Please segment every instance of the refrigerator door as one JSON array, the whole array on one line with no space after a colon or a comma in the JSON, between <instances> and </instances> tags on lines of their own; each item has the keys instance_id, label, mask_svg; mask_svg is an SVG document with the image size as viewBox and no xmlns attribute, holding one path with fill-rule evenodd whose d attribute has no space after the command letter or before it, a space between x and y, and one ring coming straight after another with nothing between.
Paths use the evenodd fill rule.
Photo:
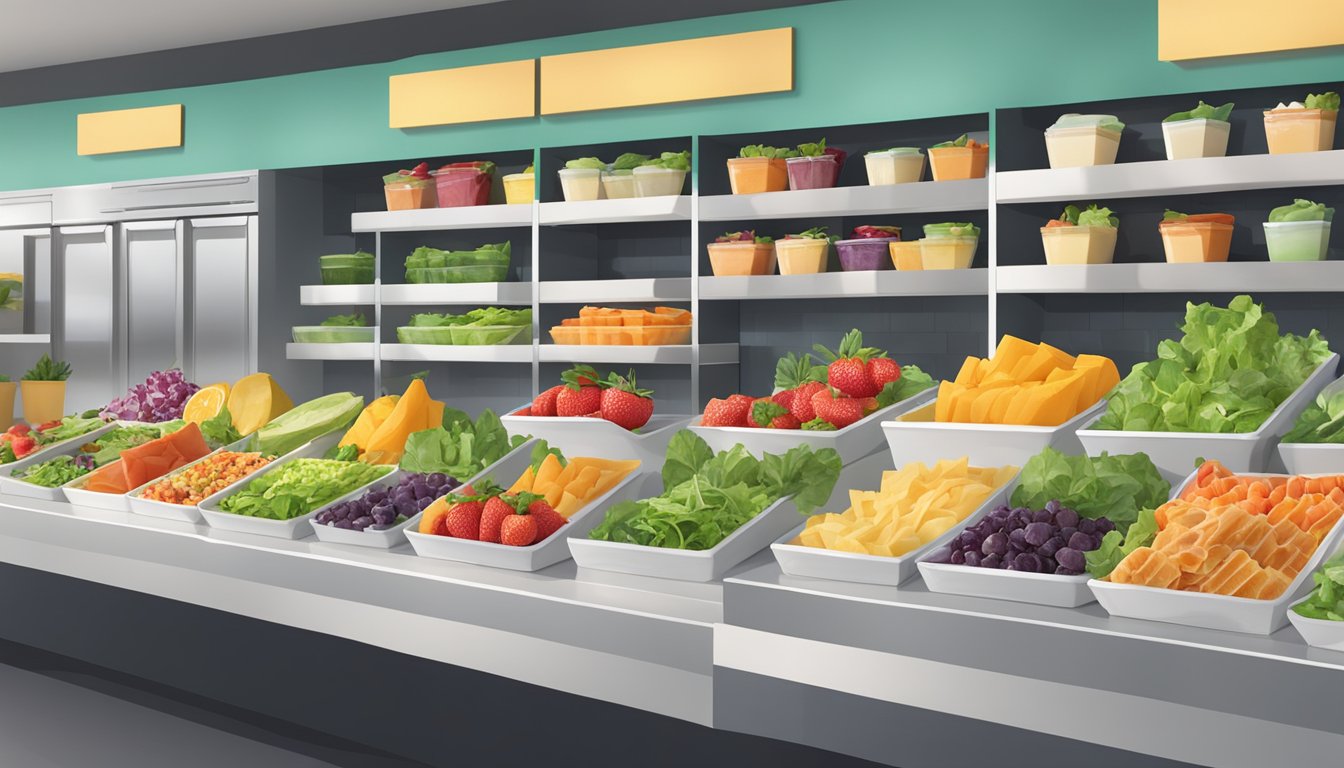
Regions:
<instances>
[{"instance_id":1,"label":"refrigerator door","mask_svg":"<svg viewBox=\"0 0 1344 768\"><path fill-rule=\"evenodd\" d=\"M182 282L184 221L161 221L131 222L119 225L119 250L125 263L126 329L126 368L128 383L140 383L152 372L181 366L183 359L184 318Z\"/></svg>"},{"instance_id":2,"label":"refrigerator door","mask_svg":"<svg viewBox=\"0 0 1344 768\"><path fill-rule=\"evenodd\" d=\"M45 344L51 327L51 229L43 227L30 229L0 229L0 294L4 294L4 301L0 301L0 342L11 341Z\"/></svg>"},{"instance_id":3,"label":"refrigerator door","mask_svg":"<svg viewBox=\"0 0 1344 768\"><path fill-rule=\"evenodd\" d=\"M202 385L220 381L233 382L257 369L257 330L251 319L256 315L257 297L258 223L256 215L233 217L190 219L187 231L187 299L188 333L186 352L188 378Z\"/></svg>"},{"instance_id":4,"label":"refrigerator door","mask_svg":"<svg viewBox=\"0 0 1344 768\"><path fill-rule=\"evenodd\" d=\"M55 276L53 356L71 363L72 374L67 384L66 412L102 407L124 390L125 372L119 351L122 334L119 316L121 301L121 270L114 248L114 231L111 225L60 227L55 238Z\"/></svg>"}]
</instances>

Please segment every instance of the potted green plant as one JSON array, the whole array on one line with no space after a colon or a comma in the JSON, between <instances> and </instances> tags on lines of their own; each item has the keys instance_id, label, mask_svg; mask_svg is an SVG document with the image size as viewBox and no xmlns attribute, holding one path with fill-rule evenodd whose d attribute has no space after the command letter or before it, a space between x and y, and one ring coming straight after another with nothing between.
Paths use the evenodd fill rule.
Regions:
<instances>
[{"instance_id":1,"label":"potted green plant","mask_svg":"<svg viewBox=\"0 0 1344 768\"><path fill-rule=\"evenodd\" d=\"M0 431L7 430L13 423L15 397L17 385L4 375L0 375Z\"/></svg>"},{"instance_id":2,"label":"potted green plant","mask_svg":"<svg viewBox=\"0 0 1344 768\"><path fill-rule=\"evenodd\" d=\"M63 416L66 384L71 372L70 364L62 361L53 361L49 354L44 354L37 364L23 375L20 387L22 398L24 420L34 426L57 420Z\"/></svg>"}]
</instances>

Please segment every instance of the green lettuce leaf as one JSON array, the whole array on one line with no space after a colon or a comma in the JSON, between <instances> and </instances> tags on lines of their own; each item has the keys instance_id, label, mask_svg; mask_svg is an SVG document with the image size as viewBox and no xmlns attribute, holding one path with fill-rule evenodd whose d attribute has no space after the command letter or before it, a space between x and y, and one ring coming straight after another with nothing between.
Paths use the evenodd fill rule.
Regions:
<instances>
[{"instance_id":1,"label":"green lettuce leaf","mask_svg":"<svg viewBox=\"0 0 1344 768\"><path fill-rule=\"evenodd\" d=\"M1217 107L1207 104L1200 99L1196 108L1188 111L1175 113L1164 118L1162 122L1173 122L1194 119L1206 119L1227 122L1235 105L1230 102Z\"/></svg>"},{"instance_id":2,"label":"green lettuce leaf","mask_svg":"<svg viewBox=\"0 0 1344 768\"><path fill-rule=\"evenodd\" d=\"M1054 500L1088 518L1106 517L1116 524L1117 530L1123 533L1134 523L1142 509L1155 508L1168 500L1172 488L1145 453L1110 455L1104 452L1098 457L1066 455L1049 447L1028 460L1021 470L1018 485L1012 496L1012 506L1042 509L1048 501Z\"/></svg>"},{"instance_id":3,"label":"green lettuce leaf","mask_svg":"<svg viewBox=\"0 0 1344 768\"><path fill-rule=\"evenodd\" d=\"M1304 107L1308 109L1318 109L1334 111L1338 111L1341 103L1340 96L1335 92L1331 91L1320 94L1309 94L1303 102Z\"/></svg>"},{"instance_id":4,"label":"green lettuce leaf","mask_svg":"<svg viewBox=\"0 0 1344 768\"><path fill-rule=\"evenodd\" d=\"M1274 208L1270 212L1268 220L1273 223L1278 222L1321 221L1331 221L1334 209L1313 201L1302 199L1295 199L1292 204Z\"/></svg>"},{"instance_id":5,"label":"green lettuce leaf","mask_svg":"<svg viewBox=\"0 0 1344 768\"><path fill-rule=\"evenodd\" d=\"M528 439L521 435L509 436L498 416L489 409L484 410L474 422L462 412L445 408L444 426L412 433L408 438L400 467L409 472L429 473L440 472L464 482L495 462Z\"/></svg>"},{"instance_id":6,"label":"green lettuce leaf","mask_svg":"<svg viewBox=\"0 0 1344 768\"><path fill-rule=\"evenodd\" d=\"M1105 578L1129 554L1140 547L1151 544L1158 532L1154 509L1144 509L1139 512L1137 519L1123 535L1118 529L1109 532L1104 536L1098 549L1084 553L1089 574L1098 579Z\"/></svg>"}]
</instances>

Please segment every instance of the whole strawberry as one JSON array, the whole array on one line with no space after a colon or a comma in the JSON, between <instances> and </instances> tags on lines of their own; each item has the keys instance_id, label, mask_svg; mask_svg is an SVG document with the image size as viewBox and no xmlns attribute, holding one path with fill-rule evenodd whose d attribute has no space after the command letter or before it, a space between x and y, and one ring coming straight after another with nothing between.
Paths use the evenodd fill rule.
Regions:
<instances>
[{"instance_id":1,"label":"whole strawberry","mask_svg":"<svg viewBox=\"0 0 1344 768\"><path fill-rule=\"evenodd\" d=\"M522 547L529 546L537 541L538 530L536 520L524 509L503 518L501 525L500 543L505 545Z\"/></svg>"},{"instance_id":2,"label":"whole strawberry","mask_svg":"<svg viewBox=\"0 0 1344 768\"><path fill-rule=\"evenodd\" d=\"M474 540L479 540L482 514L485 504L480 501L469 501L456 504L450 509L444 519L444 533L451 537Z\"/></svg>"},{"instance_id":3,"label":"whole strawberry","mask_svg":"<svg viewBox=\"0 0 1344 768\"><path fill-rule=\"evenodd\" d=\"M757 400L753 406L751 418L754 426L772 429L801 429L801 422L790 414L787 408L780 405L771 398L762 398Z\"/></svg>"},{"instance_id":4,"label":"whole strawberry","mask_svg":"<svg viewBox=\"0 0 1344 768\"><path fill-rule=\"evenodd\" d=\"M544 499L532 502L528 507L529 514L535 522L537 530L535 539L537 542L544 541L567 524L567 520L561 515L548 503Z\"/></svg>"},{"instance_id":5,"label":"whole strawberry","mask_svg":"<svg viewBox=\"0 0 1344 768\"><path fill-rule=\"evenodd\" d=\"M802 423L814 420L817 416L812 401L814 396L819 392L827 388L824 383L814 381L805 383L796 389L789 408L791 415Z\"/></svg>"},{"instance_id":6,"label":"whole strawberry","mask_svg":"<svg viewBox=\"0 0 1344 768\"><path fill-rule=\"evenodd\" d=\"M632 368L626 376L622 377L614 372L610 373L601 392L600 403L600 414L602 418L628 430L638 429L648 423L654 411L654 403L651 390L639 389L636 383L635 373Z\"/></svg>"},{"instance_id":7,"label":"whole strawberry","mask_svg":"<svg viewBox=\"0 0 1344 768\"><path fill-rule=\"evenodd\" d=\"M902 373L900 365L890 358L883 356L878 356L868 360L866 364L866 374L871 383L876 387L879 393L887 384L898 381L901 377Z\"/></svg>"},{"instance_id":8,"label":"whole strawberry","mask_svg":"<svg viewBox=\"0 0 1344 768\"><path fill-rule=\"evenodd\" d=\"M508 516L516 513L516 509L502 496L495 496L485 501L480 519L478 540L487 542L500 543L501 539L501 526L504 519Z\"/></svg>"},{"instance_id":9,"label":"whole strawberry","mask_svg":"<svg viewBox=\"0 0 1344 768\"><path fill-rule=\"evenodd\" d=\"M817 417L830 424L837 429L842 429L860 420L864 415L864 408L861 400L847 397L836 397L830 389L823 389L815 394L812 401Z\"/></svg>"},{"instance_id":10,"label":"whole strawberry","mask_svg":"<svg viewBox=\"0 0 1344 768\"><path fill-rule=\"evenodd\" d=\"M586 416L600 411L601 401L601 389L597 386L598 374L589 366L577 366L562 374L562 379L565 383L556 396L555 415L562 417Z\"/></svg>"},{"instance_id":11,"label":"whole strawberry","mask_svg":"<svg viewBox=\"0 0 1344 768\"><path fill-rule=\"evenodd\" d=\"M790 408L797 393L797 389L787 389L775 393L771 398L773 402L787 410Z\"/></svg>"},{"instance_id":12,"label":"whole strawberry","mask_svg":"<svg viewBox=\"0 0 1344 768\"><path fill-rule=\"evenodd\" d=\"M869 377L867 371L867 361L881 354L879 350L862 347L862 333L855 328L845 335L837 351L833 352L820 345L816 345L816 350L826 359L830 361L827 368L827 382L830 386L851 397L872 397L877 395L880 390Z\"/></svg>"},{"instance_id":13,"label":"whole strawberry","mask_svg":"<svg viewBox=\"0 0 1344 768\"><path fill-rule=\"evenodd\" d=\"M562 385L558 385L541 392L534 400L531 405L529 415L535 416L552 417L557 415L556 403L559 393L566 388Z\"/></svg>"},{"instance_id":14,"label":"whole strawberry","mask_svg":"<svg viewBox=\"0 0 1344 768\"><path fill-rule=\"evenodd\" d=\"M726 399L715 398L710 400L706 406L701 422L701 426L720 427L740 427L748 425L749 412L754 402L751 397L740 395L733 395Z\"/></svg>"}]
</instances>

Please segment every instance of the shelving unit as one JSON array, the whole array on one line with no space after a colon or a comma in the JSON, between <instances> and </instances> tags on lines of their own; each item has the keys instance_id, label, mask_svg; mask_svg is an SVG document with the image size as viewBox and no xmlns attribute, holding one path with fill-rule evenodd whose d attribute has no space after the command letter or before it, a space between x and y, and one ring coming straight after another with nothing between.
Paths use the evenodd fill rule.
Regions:
<instances>
[{"instance_id":1,"label":"shelving unit","mask_svg":"<svg viewBox=\"0 0 1344 768\"><path fill-rule=\"evenodd\" d=\"M375 285L367 285L305 285L300 287L300 304L307 306L367 306L377 303Z\"/></svg>"},{"instance_id":2,"label":"shelving unit","mask_svg":"<svg viewBox=\"0 0 1344 768\"><path fill-rule=\"evenodd\" d=\"M380 306L425 306L429 305L478 306L500 305L507 306L526 306L532 304L532 287L529 283L501 282L495 283L437 284L381 284L378 289Z\"/></svg>"},{"instance_id":3,"label":"shelving unit","mask_svg":"<svg viewBox=\"0 0 1344 768\"><path fill-rule=\"evenodd\" d=\"M695 354L698 348L700 365L725 365L738 363L738 345L734 343L713 343L697 345L629 346L603 345L567 345L541 344L538 348L541 362L588 363L611 365L690 365L696 362Z\"/></svg>"},{"instance_id":4,"label":"shelving unit","mask_svg":"<svg viewBox=\"0 0 1344 768\"><path fill-rule=\"evenodd\" d=\"M764 193L752 195L714 195L700 199L700 221L764 220L864 216L897 213L931 213L949 211L987 210L989 203L987 179L972 179L958 181L926 182L885 186L854 186L823 189Z\"/></svg>"},{"instance_id":5,"label":"shelving unit","mask_svg":"<svg viewBox=\"0 0 1344 768\"><path fill-rule=\"evenodd\" d=\"M1344 286L1344 261L1276 263L1266 261L1199 264L1138 263L1065 266L1031 265L1000 267L997 271L997 292L1010 294L1147 293L1181 293L1185 294L1253 292L1311 292L1323 290L1322 286Z\"/></svg>"},{"instance_id":6,"label":"shelving unit","mask_svg":"<svg viewBox=\"0 0 1344 768\"><path fill-rule=\"evenodd\" d=\"M811 275L780 275L737 277L700 277L699 282L700 299L704 301L739 300L819 299L840 297L963 296L985 296L988 288L988 268L962 270L936 270L917 272L878 271L866 272L830 272Z\"/></svg>"},{"instance_id":7,"label":"shelving unit","mask_svg":"<svg viewBox=\"0 0 1344 768\"><path fill-rule=\"evenodd\" d=\"M535 221L535 206L527 205L497 205L393 211L360 212L352 215L351 228L354 233L416 232L481 229L507 227L530 227Z\"/></svg>"},{"instance_id":8,"label":"shelving unit","mask_svg":"<svg viewBox=\"0 0 1344 768\"><path fill-rule=\"evenodd\" d=\"M539 284L541 304L644 303L690 302L692 298L691 278L626 278L625 279L548 281Z\"/></svg>"},{"instance_id":9,"label":"shelving unit","mask_svg":"<svg viewBox=\"0 0 1344 768\"><path fill-rule=\"evenodd\" d=\"M691 195L644 198L610 199L573 202L545 202L540 205L540 223L547 226L559 225L607 224L670 221L689 221L691 217Z\"/></svg>"},{"instance_id":10,"label":"shelving unit","mask_svg":"<svg viewBox=\"0 0 1344 768\"><path fill-rule=\"evenodd\" d=\"M330 361L371 361L375 359L375 345L371 343L291 343L286 344L286 351L288 359L301 360Z\"/></svg>"},{"instance_id":11,"label":"shelving unit","mask_svg":"<svg viewBox=\"0 0 1344 768\"><path fill-rule=\"evenodd\" d=\"M458 362L513 363L530 364L533 360L533 348L531 344L487 346L421 344L383 343L379 345L380 360L389 361Z\"/></svg>"}]
</instances>

